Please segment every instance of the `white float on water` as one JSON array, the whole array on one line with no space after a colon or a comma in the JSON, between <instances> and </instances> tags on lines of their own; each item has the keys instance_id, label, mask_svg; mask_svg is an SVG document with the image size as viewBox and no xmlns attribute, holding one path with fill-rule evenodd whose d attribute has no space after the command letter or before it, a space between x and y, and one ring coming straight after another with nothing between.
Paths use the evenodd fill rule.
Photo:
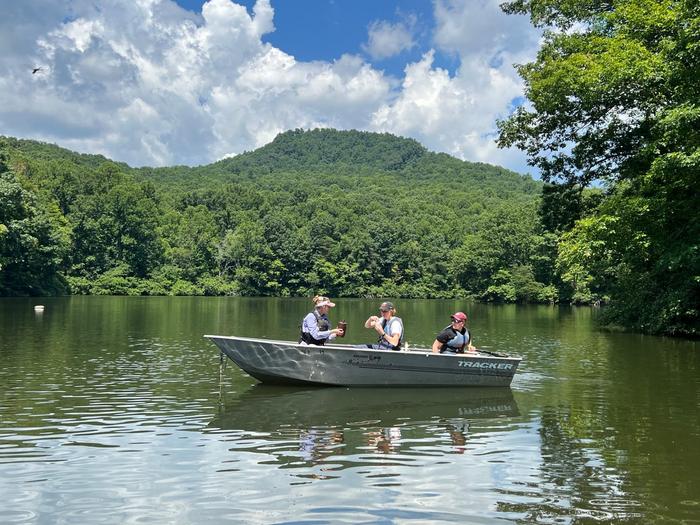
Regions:
<instances>
[{"instance_id":1,"label":"white float on water","mask_svg":"<svg viewBox=\"0 0 700 525\"><path fill-rule=\"evenodd\" d=\"M45 308L44 305L35 305L34 307L34 311L37 312L43 312Z\"/></svg>"}]
</instances>

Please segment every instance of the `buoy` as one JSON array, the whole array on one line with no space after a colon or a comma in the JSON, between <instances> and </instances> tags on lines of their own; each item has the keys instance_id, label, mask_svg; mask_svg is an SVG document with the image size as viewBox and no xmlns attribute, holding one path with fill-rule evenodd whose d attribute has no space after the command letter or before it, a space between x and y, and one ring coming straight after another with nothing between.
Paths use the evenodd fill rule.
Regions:
<instances>
[{"instance_id":1,"label":"buoy","mask_svg":"<svg viewBox=\"0 0 700 525\"><path fill-rule=\"evenodd\" d=\"M34 308L35 312L43 312L45 308L44 305L35 305Z\"/></svg>"}]
</instances>

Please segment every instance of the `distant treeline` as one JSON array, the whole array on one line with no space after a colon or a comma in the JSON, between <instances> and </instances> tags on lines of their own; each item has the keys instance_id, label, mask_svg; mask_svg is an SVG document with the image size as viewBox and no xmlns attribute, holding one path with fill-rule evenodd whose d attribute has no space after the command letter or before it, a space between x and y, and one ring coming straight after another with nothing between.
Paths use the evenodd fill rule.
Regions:
<instances>
[{"instance_id":1,"label":"distant treeline","mask_svg":"<svg viewBox=\"0 0 700 525\"><path fill-rule=\"evenodd\" d=\"M461 297L487 301L556 303L608 301L607 290L582 286L560 246L563 234L600 204L603 193L548 185L495 166L464 162L444 154L431 153L413 140L356 131L315 130L285 132L264 148L206 166L134 169L99 156L77 154L50 144L0 137L0 295L35 295L58 294L307 296L320 293L338 297Z\"/></svg>"}]
</instances>

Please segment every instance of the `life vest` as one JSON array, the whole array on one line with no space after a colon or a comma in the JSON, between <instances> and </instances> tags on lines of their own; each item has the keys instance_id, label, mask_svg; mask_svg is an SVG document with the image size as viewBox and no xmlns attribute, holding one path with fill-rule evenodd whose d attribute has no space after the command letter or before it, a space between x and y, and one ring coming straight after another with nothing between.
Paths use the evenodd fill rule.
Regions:
<instances>
[{"instance_id":1,"label":"life vest","mask_svg":"<svg viewBox=\"0 0 700 525\"><path fill-rule=\"evenodd\" d=\"M385 339L384 335L387 335L387 324L387 320L383 319L381 324L384 334L378 341L380 349L400 350L404 337L404 331L402 319L398 317L392 317L388 322L388 323L392 323L397 320L401 326L401 331L400 338L397 345L392 345Z\"/></svg>"},{"instance_id":2,"label":"life vest","mask_svg":"<svg viewBox=\"0 0 700 525\"><path fill-rule=\"evenodd\" d=\"M306 344L319 345L324 345L327 339L316 339L308 332L304 332L304 321L303 319L300 328L300 337L299 342L305 342ZM330 329L330 322L328 318L319 314L318 310L314 309L311 313L313 313L316 319L319 331L326 331Z\"/></svg>"},{"instance_id":3,"label":"life vest","mask_svg":"<svg viewBox=\"0 0 700 525\"><path fill-rule=\"evenodd\" d=\"M449 324L444 330L451 329L455 333L454 337L442 345L440 349L440 354L448 351L458 353L464 353L464 348L468 343L470 339L470 335L466 327L464 334L456 330Z\"/></svg>"}]
</instances>

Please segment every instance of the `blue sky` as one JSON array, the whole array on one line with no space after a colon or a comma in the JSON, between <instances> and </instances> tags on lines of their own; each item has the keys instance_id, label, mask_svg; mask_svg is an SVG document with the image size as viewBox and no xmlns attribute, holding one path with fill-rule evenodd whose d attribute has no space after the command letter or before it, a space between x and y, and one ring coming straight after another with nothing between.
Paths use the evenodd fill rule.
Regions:
<instances>
[{"instance_id":1,"label":"blue sky","mask_svg":"<svg viewBox=\"0 0 700 525\"><path fill-rule=\"evenodd\" d=\"M430 29L435 26L432 1L426 0L337 0L331 1L299 0L273 1L272 5L275 11L275 31L264 36L263 40L303 61L331 61L347 53L361 54L376 67L397 76L401 75L407 61L418 61L422 54L431 48ZM362 49L368 38L368 29L373 22L382 21L402 22L415 19L414 28L416 34L415 45L393 57L375 58ZM458 64L457 56L439 53L435 61L436 65L453 71ZM176 0L180 6L195 13L201 13L202 0ZM238 2L251 12L256 0L242 0Z\"/></svg>"},{"instance_id":2,"label":"blue sky","mask_svg":"<svg viewBox=\"0 0 700 525\"><path fill-rule=\"evenodd\" d=\"M384 132L415 138L428 148L464 159L501 165L522 172L529 171L521 151L498 149L495 144L496 120L505 117L523 100L523 86L512 65L534 59L540 36L524 17L504 15L498 5L501 0L283 0L98 0L25 0L4 5L0 28L0 134L49 141L80 152L99 153L134 166L207 163L262 146L287 129L327 127Z\"/></svg>"}]
</instances>

